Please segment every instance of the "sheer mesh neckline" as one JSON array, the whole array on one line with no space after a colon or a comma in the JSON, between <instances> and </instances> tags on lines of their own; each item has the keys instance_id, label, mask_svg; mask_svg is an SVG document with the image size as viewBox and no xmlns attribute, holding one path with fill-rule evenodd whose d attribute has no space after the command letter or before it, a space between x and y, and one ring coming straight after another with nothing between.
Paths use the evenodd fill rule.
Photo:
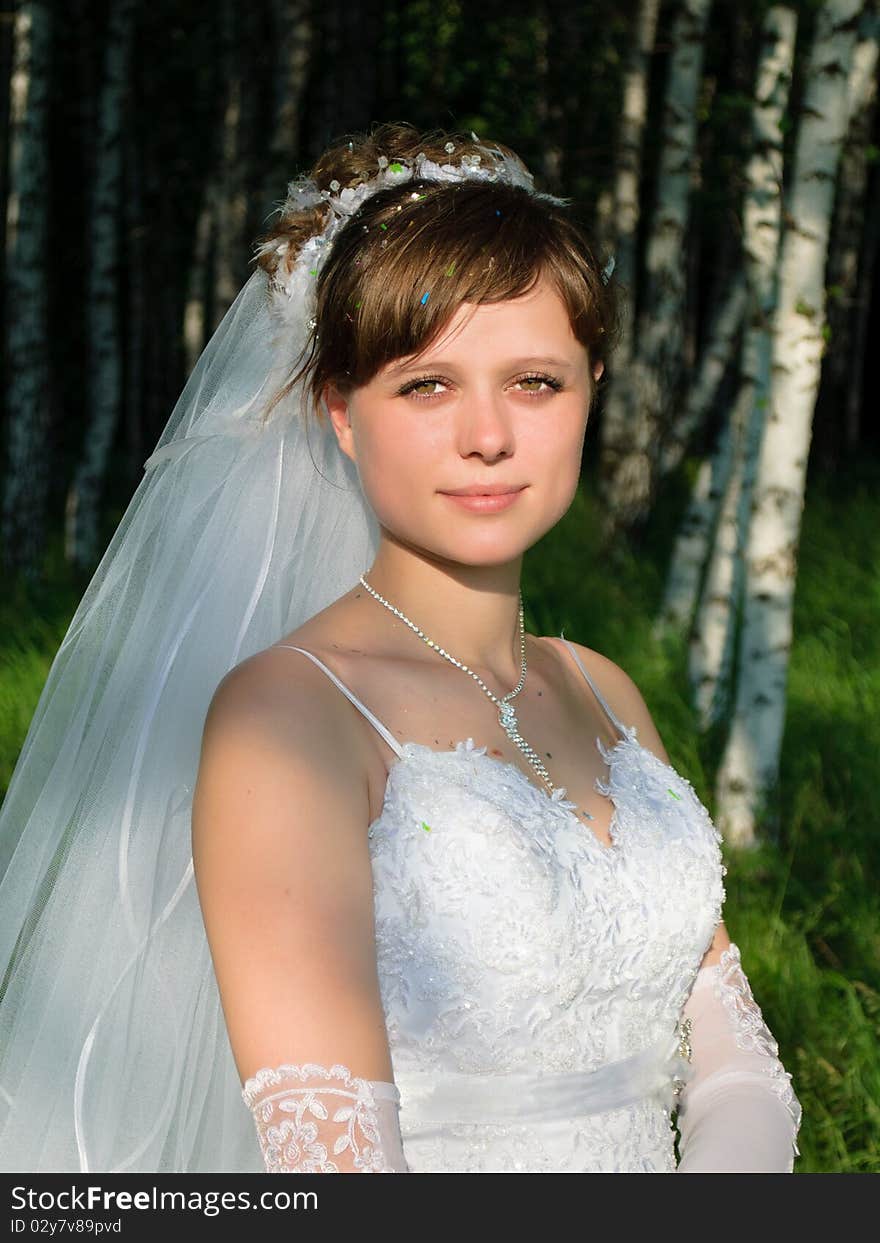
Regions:
<instances>
[{"instance_id":1,"label":"sheer mesh neckline","mask_svg":"<svg viewBox=\"0 0 880 1243\"><path fill-rule=\"evenodd\" d=\"M452 748L437 749L416 741L400 742L401 754L393 759L388 770L385 794L380 811L368 827L368 837L372 836L373 828L384 817L389 801L388 782L392 781L392 774L405 762L429 755L457 759L479 757L492 767L484 767L482 773L498 774L509 772L540 801L542 800L575 823L589 842L604 856L613 857L619 855L624 839L619 836L619 807L610 783L597 777L594 788L610 800L612 811L608 827L609 843L604 842L587 823L575 812L576 804L566 799L567 788L559 785L551 795L545 787L536 784L514 762L490 755L486 746L476 747L472 736L456 742ZM636 755L649 755L663 767L673 770L638 741L636 726L624 727L625 735L609 748L596 738L596 746L609 768L609 778L616 762L628 753Z\"/></svg>"}]
</instances>

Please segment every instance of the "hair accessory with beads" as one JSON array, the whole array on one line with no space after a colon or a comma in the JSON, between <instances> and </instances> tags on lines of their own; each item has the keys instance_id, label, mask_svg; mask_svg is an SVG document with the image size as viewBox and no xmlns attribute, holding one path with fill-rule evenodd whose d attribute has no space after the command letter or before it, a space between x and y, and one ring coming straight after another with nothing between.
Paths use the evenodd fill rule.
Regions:
<instances>
[{"instance_id":1,"label":"hair accessory with beads","mask_svg":"<svg viewBox=\"0 0 880 1243\"><path fill-rule=\"evenodd\" d=\"M534 190L534 177L518 158L505 154L497 148L484 146L479 153L462 156L459 163L437 163L421 152L412 160L399 159L390 162L385 155L378 158L378 173L354 186L341 187L335 178L328 189L320 189L313 179L305 177L289 182L286 201L279 210L281 222L305 210L325 204L329 209L324 227L305 242L292 266L280 263L270 282L274 311L286 327L295 328L302 324L303 305L307 308L306 323L310 323L315 300L314 279L330 252L335 237L368 198L381 191L415 180L421 180L454 184L468 181L499 182L520 187L539 198L556 205L565 206L569 200ZM287 252L288 244L271 239L258 246L255 253L259 257L273 250L281 256ZM445 149L450 156L455 150L454 143L447 143Z\"/></svg>"}]
</instances>

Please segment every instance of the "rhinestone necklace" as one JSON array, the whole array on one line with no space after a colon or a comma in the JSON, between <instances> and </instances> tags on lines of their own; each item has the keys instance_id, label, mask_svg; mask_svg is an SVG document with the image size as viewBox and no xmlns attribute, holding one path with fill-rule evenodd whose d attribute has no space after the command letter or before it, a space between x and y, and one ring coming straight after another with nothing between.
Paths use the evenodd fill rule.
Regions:
<instances>
[{"instance_id":1,"label":"rhinestone necklace","mask_svg":"<svg viewBox=\"0 0 880 1243\"><path fill-rule=\"evenodd\" d=\"M515 689L499 699L484 682L477 673L426 636L424 632L408 617L373 589L362 574L358 580L373 597L409 627L432 649L458 668L470 675L481 689L498 708L499 723L513 743L517 747L551 792L556 789L540 756L522 736L519 730L514 706L509 702L524 688L527 669L525 645L523 596L519 592L519 626L521 650L521 674L519 682ZM591 813L581 808L581 815L590 820L596 819Z\"/></svg>"}]
</instances>

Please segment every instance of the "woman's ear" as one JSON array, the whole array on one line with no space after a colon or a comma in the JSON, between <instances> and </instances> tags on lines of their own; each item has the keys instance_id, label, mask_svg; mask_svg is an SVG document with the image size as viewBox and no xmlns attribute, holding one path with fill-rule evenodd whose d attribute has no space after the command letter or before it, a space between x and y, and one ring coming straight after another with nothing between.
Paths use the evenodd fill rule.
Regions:
<instances>
[{"instance_id":1,"label":"woman's ear","mask_svg":"<svg viewBox=\"0 0 880 1243\"><path fill-rule=\"evenodd\" d=\"M353 433L351 422L348 398L335 385L329 384L325 387L322 397L322 401L332 425L340 448L351 460L356 462Z\"/></svg>"},{"instance_id":2,"label":"woman's ear","mask_svg":"<svg viewBox=\"0 0 880 1243\"><path fill-rule=\"evenodd\" d=\"M598 382L604 371L604 363L600 360L593 364L593 378L595 382Z\"/></svg>"}]
</instances>

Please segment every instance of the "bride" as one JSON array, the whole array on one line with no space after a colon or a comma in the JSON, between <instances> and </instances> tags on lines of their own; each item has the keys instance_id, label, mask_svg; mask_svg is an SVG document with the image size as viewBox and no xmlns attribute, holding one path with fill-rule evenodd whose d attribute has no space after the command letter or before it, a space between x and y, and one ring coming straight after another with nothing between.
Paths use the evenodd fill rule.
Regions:
<instances>
[{"instance_id":1,"label":"bride","mask_svg":"<svg viewBox=\"0 0 880 1243\"><path fill-rule=\"evenodd\" d=\"M673 769L641 694L621 668L577 642L525 633L520 585L523 554L562 518L576 494L586 425L613 333L613 288L561 201L538 193L514 153L470 139L389 126L326 151L309 177L292 183L276 228L260 242L256 269L199 361L54 663L2 811L0 1169L267 1170L272 1172L791 1171L801 1110L721 917L724 894L719 836L689 784Z\"/></svg>"}]
</instances>

